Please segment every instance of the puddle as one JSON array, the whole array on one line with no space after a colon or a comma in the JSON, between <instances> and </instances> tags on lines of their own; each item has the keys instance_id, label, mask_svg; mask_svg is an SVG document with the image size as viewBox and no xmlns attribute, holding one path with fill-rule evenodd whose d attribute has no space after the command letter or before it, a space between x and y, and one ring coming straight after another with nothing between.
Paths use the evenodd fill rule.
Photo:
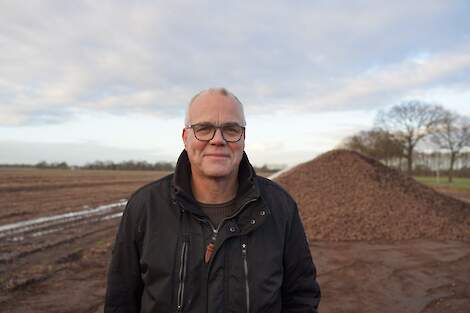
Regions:
<instances>
[{"instance_id":1,"label":"puddle","mask_svg":"<svg viewBox=\"0 0 470 313\"><path fill-rule=\"evenodd\" d=\"M88 216L89 215L103 214L110 210L114 208L126 206L127 202L126 198L114 203L99 206L95 208L66 213L62 214L43 217L37 218L35 219L22 221L15 223L3 225L0 226L0 233L5 232L12 232L19 229L24 228L28 229L33 227L33 226L50 222L71 219L75 219Z\"/></svg>"}]
</instances>

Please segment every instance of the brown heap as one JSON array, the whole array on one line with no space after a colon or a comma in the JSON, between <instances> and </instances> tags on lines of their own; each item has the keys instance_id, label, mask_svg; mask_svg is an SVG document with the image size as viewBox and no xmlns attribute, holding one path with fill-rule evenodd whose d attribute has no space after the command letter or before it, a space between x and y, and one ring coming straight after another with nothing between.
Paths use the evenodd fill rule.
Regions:
<instances>
[{"instance_id":1,"label":"brown heap","mask_svg":"<svg viewBox=\"0 0 470 313\"><path fill-rule=\"evenodd\" d=\"M355 152L344 150L333 150L317 157L313 160L299 165L275 178L297 201L307 234L310 240L401 240L418 238L470 240L470 205L456 199L440 194L395 170L385 166L379 162Z\"/></svg>"}]
</instances>

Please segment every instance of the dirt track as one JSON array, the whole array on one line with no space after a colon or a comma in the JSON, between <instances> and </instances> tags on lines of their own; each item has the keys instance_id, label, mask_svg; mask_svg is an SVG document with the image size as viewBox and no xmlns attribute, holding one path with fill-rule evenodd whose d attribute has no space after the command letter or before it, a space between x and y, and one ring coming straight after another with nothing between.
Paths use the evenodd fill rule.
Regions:
<instances>
[{"instance_id":1,"label":"dirt track","mask_svg":"<svg viewBox=\"0 0 470 313\"><path fill-rule=\"evenodd\" d=\"M312 241L311 246L318 270L318 275L323 294L320 312L457 312L468 313L470 308L470 242L458 241L442 241L417 239L408 241ZM105 276L111 248L119 218L115 217L122 208L116 207L98 215L83 215L81 219L64 221L56 224L34 224L41 229L29 229L22 233L18 227L16 232L0 237L0 312L26 312L31 313L48 312L101 312L105 290ZM73 198L74 205L66 205L65 200L51 201L50 212L44 207L38 212L27 213L28 219L49 215L82 210L84 206L92 207L89 203L88 192L97 196L94 200L103 204L119 200L123 193L130 194L136 187L136 176L131 179L121 176L108 179L110 183L82 189L82 193ZM32 211L29 193L35 193L32 188L28 191L15 190L1 193L0 216L5 212L5 207L10 203L4 199L17 199L16 207L24 211ZM7 210L8 217L0 220L0 226L20 220ZM115 179L133 181L118 188L115 197L112 191L117 186L112 183ZM76 187L60 188L63 197L76 191ZM157 177L147 173L140 184ZM17 197L13 194L22 192L25 197ZM60 194L56 189L53 194ZM98 199L101 194L104 200Z\"/></svg>"}]
</instances>

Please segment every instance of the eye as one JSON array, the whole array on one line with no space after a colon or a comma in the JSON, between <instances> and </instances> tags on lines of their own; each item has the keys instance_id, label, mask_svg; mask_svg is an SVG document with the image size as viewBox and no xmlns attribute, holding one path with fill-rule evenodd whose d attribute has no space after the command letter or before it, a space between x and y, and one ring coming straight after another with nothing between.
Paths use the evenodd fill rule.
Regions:
<instances>
[{"instance_id":1,"label":"eye","mask_svg":"<svg viewBox=\"0 0 470 313\"><path fill-rule=\"evenodd\" d=\"M236 134L239 133L240 129L238 126L232 125L228 125L230 126L224 126L223 129L224 133L232 134Z\"/></svg>"},{"instance_id":2,"label":"eye","mask_svg":"<svg viewBox=\"0 0 470 313\"><path fill-rule=\"evenodd\" d=\"M212 132L213 128L213 126L209 124L200 124L202 125L198 125L195 127L195 131L199 133L208 133Z\"/></svg>"},{"instance_id":3,"label":"eye","mask_svg":"<svg viewBox=\"0 0 470 313\"><path fill-rule=\"evenodd\" d=\"M243 128L241 126L237 125L227 125L223 127L223 131L227 136L236 137L240 136L241 133Z\"/></svg>"}]
</instances>

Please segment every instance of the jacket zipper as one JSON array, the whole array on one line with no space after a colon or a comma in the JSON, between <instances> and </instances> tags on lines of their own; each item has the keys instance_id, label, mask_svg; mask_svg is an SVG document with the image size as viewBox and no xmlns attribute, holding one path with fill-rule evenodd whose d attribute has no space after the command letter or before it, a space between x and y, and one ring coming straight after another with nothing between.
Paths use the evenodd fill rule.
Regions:
<instances>
[{"instance_id":1,"label":"jacket zipper","mask_svg":"<svg viewBox=\"0 0 470 313\"><path fill-rule=\"evenodd\" d=\"M247 312L248 313L250 312L250 294L248 278L248 271L247 252L247 246L246 242L243 242L242 245L242 256L244 268L245 282L246 306Z\"/></svg>"},{"instance_id":2,"label":"jacket zipper","mask_svg":"<svg viewBox=\"0 0 470 313\"><path fill-rule=\"evenodd\" d=\"M192 217L202 222L207 223L210 227L213 233L210 241L206 248L206 250L204 258L204 262L210 266L210 262L213 254L215 250L215 244L217 237L219 231L225 221L233 218L237 216L248 204L257 200L257 199L253 198L245 202L235 213L230 216L223 219L215 229L214 225L211 222L205 219L202 219L196 216L191 214ZM250 305L249 296L248 273L248 266L246 256L246 242L244 247L242 247L242 253L244 260L245 281L246 297L247 313L249 313ZM179 306L178 313L183 308ZM180 202L179 204L183 209L184 207ZM206 311L208 305L206 300Z\"/></svg>"},{"instance_id":3,"label":"jacket zipper","mask_svg":"<svg viewBox=\"0 0 470 313\"><path fill-rule=\"evenodd\" d=\"M187 241L183 241L181 255L180 259L179 278L179 283L177 297L177 312L181 312L182 310L184 295L184 287L186 277L187 255L187 245L188 245Z\"/></svg>"},{"instance_id":4,"label":"jacket zipper","mask_svg":"<svg viewBox=\"0 0 470 313\"><path fill-rule=\"evenodd\" d=\"M219 229L219 226L217 229L213 227L213 225L209 222L210 227L211 225L212 231L212 235L211 239L206 248L204 259L205 264L208 264L211 259L212 256L215 249L215 244L217 237Z\"/></svg>"},{"instance_id":5,"label":"jacket zipper","mask_svg":"<svg viewBox=\"0 0 470 313\"><path fill-rule=\"evenodd\" d=\"M217 236L219 232L225 221L233 218L239 214L248 204L257 200L258 199L250 199L241 206L240 209L230 216L226 217L215 227L214 226L210 221L206 220L202 220L196 217L196 219L200 220L208 224L210 227L212 231L212 235L211 239L206 248L204 259L205 264L209 263L211 259L215 249L215 245L217 238Z\"/></svg>"}]
</instances>

